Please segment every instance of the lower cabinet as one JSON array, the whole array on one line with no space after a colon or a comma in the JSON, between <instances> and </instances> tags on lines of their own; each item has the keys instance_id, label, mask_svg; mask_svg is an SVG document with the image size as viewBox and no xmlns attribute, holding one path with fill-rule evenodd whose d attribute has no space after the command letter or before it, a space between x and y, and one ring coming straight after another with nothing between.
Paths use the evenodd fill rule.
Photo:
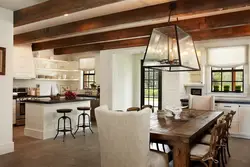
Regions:
<instances>
[{"instance_id":1,"label":"lower cabinet","mask_svg":"<svg viewBox=\"0 0 250 167\"><path fill-rule=\"evenodd\" d=\"M232 126L230 130L230 132L232 135L233 136L246 138L250 138L250 105L244 104L235 104L221 103L217 103L215 107L215 109L220 111L224 111L224 114L226 114L232 110L237 112L236 113L234 117L232 122Z\"/></svg>"},{"instance_id":2,"label":"lower cabinet","mask_svg":"<svg viewBox=\"0 0 250 167\"><path fill-rule=\"evenodd\" d=\"M230 130L230 133L233 134L239 134L239 105L237 104L220 103L219 103L216 104L216 109L219 110L223 111L225 115L231 111L231 110L236 111L236 113L234 117L232 122L232 126Z\"/></svg>"},{"instance_id":3,"label":"lower cabinet","mask_svg":"<svg viewBox=\"0 0 250 167\"><path fill-rule=\"evenodd\" d=\"M250 138L250 105L239 105L239 122L240 122L239 126L240 134L244 136L249 136Z\"/></svg>"}]
</instances>

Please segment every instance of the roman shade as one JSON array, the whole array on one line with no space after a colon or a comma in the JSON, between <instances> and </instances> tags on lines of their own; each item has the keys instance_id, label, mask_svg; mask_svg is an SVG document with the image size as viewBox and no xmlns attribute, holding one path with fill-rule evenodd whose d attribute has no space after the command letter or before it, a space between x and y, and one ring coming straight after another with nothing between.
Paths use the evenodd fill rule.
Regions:
<instances>
[{"instance_id":1,"label":"roman shade","mask_svg":"<svg viewBox=\"0 0 250 167\"><path fill-rule=\"evenodd\" d=\"M226 47L214 48L209 48L208 51L208 65L213 67L224 68L231 68L239 66L246 64L247 60L247 47L245 46L234 46L230 47Z\"/></svg>"},{"instance_id":2,"label":"roman shade","mask_svg":"<svg viewBox=\"0 0 250 167\"><path fill-rule=\"evenodd\" d=\"M79 66L81 70L94 70L95 68L95 58L82 58L84 59L80 59L80 66Z\"/></svg>"}]
</instances>

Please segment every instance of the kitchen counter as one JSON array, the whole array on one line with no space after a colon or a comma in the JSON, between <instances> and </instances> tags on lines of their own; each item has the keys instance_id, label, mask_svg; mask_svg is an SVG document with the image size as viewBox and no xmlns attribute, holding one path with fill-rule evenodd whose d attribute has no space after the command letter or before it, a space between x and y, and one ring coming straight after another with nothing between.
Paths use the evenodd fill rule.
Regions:
<instances>
[{"instance_id":1,"label":"kitchen counter","mask_svg":"<svg viewBox=\"0 0 250 167\"><path fill-rule=\"evenodd\" d=\"M82 112L77 110L77 107L90 107L90 102L96 98L91 98L83 97L85 98L77 97L76 99L72 100L67 100L63 97L62 96L60 100L50 100L50 98L42 98L26 100L25 103L26 110L25 113L25 127L24 132L25 136L27 136L35 138L44 140L45 139L53 138L56 134L57 124L58 120L63 114L57 112L58 109L72 109L71 113L67 113L67 116L71 118L73 130L74 132L75 130L78 119L79 114L83 113ZM65 126L69 127L69 122L67 121ZM60 127L64 126L62 125L63 121L60 122ZM86 113L90 114L90 111L86 111ZM81 125L83 121L81 119L80 123ZM62 133L58 134L61 135Z\"/></svg>"},{"instance_id":2,"label":"kitchen counter","mask_svg":"<svg viewBox=\"0 0 250 167\"><path fill-rule=\"evenodd\" d=\"M238 104L250 104L250 99L217 99L216 98L215 103L223 103ZM184 104L188 104L189 99L180 99L181 103Z\"/></svg>"},{"instance_id":3,"label":"kitchen counter","mask_svg":"<svg viewBox=\"0 0 250 167\"><path fill-rule=\"evenodd\" d=\"M85 101L89 101L93 99L94 98L86 97L77 97L76 99L70 100L66 100L64 97L59 100L52 100L49 98L44 99L46 98L33 99L27 100L24 102L28 103L32 103L47 104L51 104L66 103L78 102Z\"/></svg>"},{"instance_id":4,"label":"kitchen counter","mask_svg":"<svg viewBox=\"0 0 250 167\"><path fill-rule=\"evenodd\" d=\"M48 98L51 96L49 95L42 95L38 96L28 95L23 97L28 98ZM88 97L95 98L99 98L101 97L96 95L82 94L77 94L77 97ZM13 95L13 99L15 99L20 98L16 95ZM65 95L61 95L59 96L63 96Z\"/></svg>"},{"instance_id":5,"label":"kitchen counter","mask_svg":"<svg viewBox=\"0 0 250 167\"><path fill-rule=\"evenodd\" d=\"M97 95L83 94L77 94L78 97L88 97L99 98L101 97Z\"/></svg>"}]
</instances>

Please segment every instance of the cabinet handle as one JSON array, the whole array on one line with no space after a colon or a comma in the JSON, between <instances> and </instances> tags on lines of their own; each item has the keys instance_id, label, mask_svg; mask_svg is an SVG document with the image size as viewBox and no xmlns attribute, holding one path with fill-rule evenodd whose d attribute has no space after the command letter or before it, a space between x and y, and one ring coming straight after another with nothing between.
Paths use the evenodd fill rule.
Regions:
<instances>
[{"instance_id":1,"label":"cabinet handle","mask_svg":"<svg viewBox=\"0 0 250 167\"><path fill-rule=\"evenodd\" d=\"M231 106L225 106L223 107L231 108Z\"/></svg>"}]
</instances>

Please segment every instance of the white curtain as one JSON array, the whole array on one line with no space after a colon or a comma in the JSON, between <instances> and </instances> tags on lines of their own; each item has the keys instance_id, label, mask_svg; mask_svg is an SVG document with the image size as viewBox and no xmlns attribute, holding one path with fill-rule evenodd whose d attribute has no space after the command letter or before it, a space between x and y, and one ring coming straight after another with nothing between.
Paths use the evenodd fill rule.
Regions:
<instances>
[{"instance_id":1,"label":"white curtain","mask_svg":"<svg viewBox=\"0 0 250 167\"><path fill-rule=\"evenodd\" d=\"M213 67L224 68L231 68L239 66L246 64L247 60L247 46L233 46L231 47L227 47L213 48L209 48L208 51L208 65Z\"/></svg>"},{"instance_id":2,"label":"white curtain","mask_svg":"<svg viewBox=\"0 0 250 167\"><path fill-rule=\"evenodd\" d=\"M95 58L82 58L84 59L80 59L80 69L85 70L94 70L95 68Z\"/></svg>"}]
</instances>

